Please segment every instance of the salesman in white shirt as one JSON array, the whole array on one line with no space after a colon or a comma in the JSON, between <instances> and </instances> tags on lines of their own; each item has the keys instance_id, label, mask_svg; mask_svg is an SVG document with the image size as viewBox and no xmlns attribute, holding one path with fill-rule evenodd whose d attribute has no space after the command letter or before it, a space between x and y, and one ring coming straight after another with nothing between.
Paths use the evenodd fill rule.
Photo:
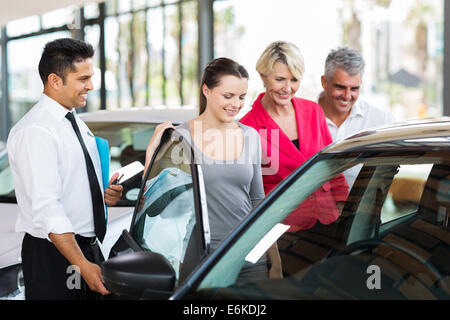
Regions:
<instances>
[{"instance_id":1,"label":"salesman in white shirt","mask_svg":"<svg viewBox=\"0 0 450 320\"><path fill-rule=\"evenodd\" d=\"M12 128L7 141L8 152L15 185L15 191L20 211L16 225L16 231L25 233L22 245L22 260L26 299L99 299L102 295L109 294L103 283L99 263L104 260L97 242L103 240L106 230L105 205L115 205L121 197L122 186L112 185L104 189L101 177L101 164L94 136L83 121L76 115L75 108L85 106L88 92L93 89L92 81L93 67L92 59L94 52L92 46L82 41L67 38L53 41L46 44L39 63L39 72L44 85L44 90L40 99L22 119ZM69 277L73 275L73 270L79 270L82 278L78 287L75 280L71 285Z\"/></svg>"},{"instance_id":2,"label":"salesman in white shirt","mask_svg":"<svg viewBox=\"0 0 450 320\"><path fill-rule=\"evenodd\" d=\"M322 86L324 90L319 96L318 103L322 108L324 112L329 130L334 141L339 140L356 133L360 131L388 124L393 121L391 114L379 108L372 106L360 99L358 99L365 65L364 59L358 51L347 47L341 47L330 51L326 59L325 66L325 73L321 78ZM360 170L360 166L356 166L343 173L351 190L352 186Z\"/></svg>"}]
</instances>

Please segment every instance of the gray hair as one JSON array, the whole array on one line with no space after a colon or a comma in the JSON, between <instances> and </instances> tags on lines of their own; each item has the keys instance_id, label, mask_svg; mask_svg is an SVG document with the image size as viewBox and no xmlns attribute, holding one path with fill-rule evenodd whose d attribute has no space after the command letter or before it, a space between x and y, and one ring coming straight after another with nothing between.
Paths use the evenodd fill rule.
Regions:
<instances>
[{"instance_id":1,"label":"gray hair","mask_svg":"<svg viewBox=\"0 0 450 320\"><path fill-rule=\"evenodd\" d=\"M329 80L333 76L336 69L341 69L350 75L353 76L360 74L362 76L364 72L365 62L359 51L352 49L348 47L339 47L339 48L331 50L326 59L325 66L325 77Z\"/></svg>"}]
</instances>

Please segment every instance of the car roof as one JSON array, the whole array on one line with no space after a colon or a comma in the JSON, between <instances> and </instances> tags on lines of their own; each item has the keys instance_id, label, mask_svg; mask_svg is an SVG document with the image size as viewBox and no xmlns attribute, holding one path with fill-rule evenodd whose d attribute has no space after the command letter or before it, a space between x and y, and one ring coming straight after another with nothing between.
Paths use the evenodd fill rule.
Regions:
<instances>
[{"instance_id":1,"label":"car roof","mask_svg":"<svg viewBox=\"0 0 450 320\"><path fill-rule=\"evenodd\" d=\"M374 150L395 151L399 148L406 149L434 149L439 150L450 149L450 117L441 117L441 118L407 121L363 131L341 140L335 142L321 151L321 153L335 153L357 151L369 151Z\"/></svg>"},{"instance_id":2,"label":"car roof","mask_svg":"<svg viewBox=\"0 0 450 320\"><path fill-rule=\"evenodd\" d=\"M160 107L139 107L127 108L112 110L101 110L93 112L83 113L78 114L82 120L87 123L100 122L121 122L144 123L160 123L170 121L176 124L182 123L194 118L198 115L198 109L192 106L172 107L158 106Z\"/></svg>"}]
</instances>

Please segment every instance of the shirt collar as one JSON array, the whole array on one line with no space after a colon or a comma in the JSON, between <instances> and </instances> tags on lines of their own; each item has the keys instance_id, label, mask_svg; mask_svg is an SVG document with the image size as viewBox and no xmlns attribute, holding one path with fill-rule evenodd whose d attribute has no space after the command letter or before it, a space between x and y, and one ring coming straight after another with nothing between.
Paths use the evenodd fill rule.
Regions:
<instances>
[{"instance_id":1,"label":"shirt collar","mask_svg":"<svg viewBox=\"0 0 450 320\"><path fill-rule=\"evenodd\" d=\"M68 112L72 112L75 116L76 114L74 107L71 111L70 111L64 107L55 100L43 93L40 99L40 103L41 101L44 109L45 108L55 119L60 120L64 118Z\"/></svg>"},{"instance_id":2,"label":"shirt collar","mask_svg":"<svg viewBox=\"0 0 450 320\"><path fill-rule=\"evenodd\" d=\"M355 117L357 116L364 117L364 114L363 114L359 99L358 99L353 106L350 114L349 117Z\"/></svg>"}]
</instances>

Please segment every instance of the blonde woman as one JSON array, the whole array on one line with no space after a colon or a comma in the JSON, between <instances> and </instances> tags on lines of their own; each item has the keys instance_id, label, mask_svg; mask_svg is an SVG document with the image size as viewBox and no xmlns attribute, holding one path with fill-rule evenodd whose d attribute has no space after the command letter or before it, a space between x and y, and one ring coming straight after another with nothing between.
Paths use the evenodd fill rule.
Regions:
<instances>
[{"instance_id":1,"label":"blonde woman","mask_svg":"<svg viewBox=\"0 0 450 320\"><path fill-rule=\"evenodd\" d=\"M256 129L260 134L263 151L263 155L270 166L263 171L263 179L265 194L269 193L276 185L317 152L332 142L331 136L321 107L315 102L299 98L295 96L300 87L302 77L305 69L303 56L297 46L288 42L279 41L270 44L264 51L257 62L256 68L264 84L265 92L259 94L250 111L239 121ZM292 227L289 231L293 231L311 228L318 220L324 224L328 224L336 220L339 215L339 211L336 204L346 200L348 187L344 177L340 175L317 190L314 195L302 203L300 208L287 217L284 222Z\"/></svg>"}]
</instances>

